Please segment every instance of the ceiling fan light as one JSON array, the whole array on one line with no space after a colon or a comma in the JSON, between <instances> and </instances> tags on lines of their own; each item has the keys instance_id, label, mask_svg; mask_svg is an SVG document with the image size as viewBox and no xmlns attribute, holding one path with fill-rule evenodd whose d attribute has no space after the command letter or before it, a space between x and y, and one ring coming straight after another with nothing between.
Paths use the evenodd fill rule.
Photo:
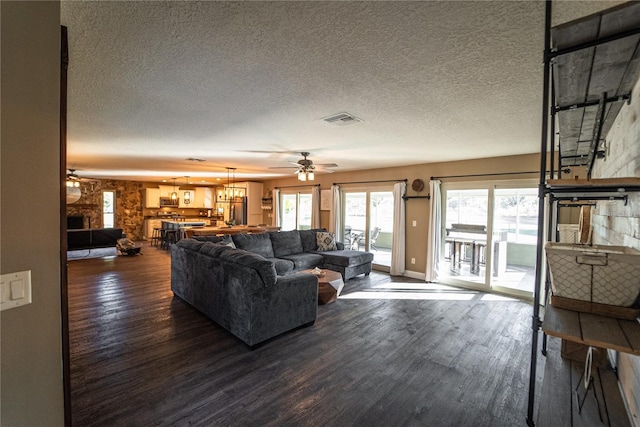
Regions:
<instances>
[{"instance_id":1,"label":"ceiling fan light","mask_svg":"<svg viewBox=\"0 0 640 427\"><path fill-rule=\"evenodd\" d=\"M307 176L307 180L312 181L314 180L314 173L315 172L312 171L308 172Z\"/></svg>"},{"instance_id":2,"label":"ceiling fan light","mask_svg":"<svg viewBox=\"0 0 640 427\"><path fill-rule=\"evenodd\" d=\"M304 171L299 171L297 175L299 181L306 181L307 179L306 175Z\"/></svg>"}]
</instances>

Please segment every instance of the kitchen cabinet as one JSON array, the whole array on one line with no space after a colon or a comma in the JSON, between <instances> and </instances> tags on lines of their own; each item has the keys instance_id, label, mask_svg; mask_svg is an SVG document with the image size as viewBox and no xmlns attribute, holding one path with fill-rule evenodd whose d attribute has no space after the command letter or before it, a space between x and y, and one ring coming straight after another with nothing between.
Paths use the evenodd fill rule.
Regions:
<instances>
[{"instance_id":1,"label":"kitchen cabinet","mask_svg":"<svg viewBox=\"0 0 640 427\"><path fill-rule=\"evenodd\" d=\"M197 187L195 190L195 203L194 207L198 208L211 209L213 208L213 190L208 187Z\"/></svg>"},{"instance_id":2,"label":"kitchen cabinet","mask_svg":"<svg viewBox=\"0 0 640 427\"><path fill-rule=\"evenodd\" d=\"M207 187L196 187L195 189L187 190L178 190L179 200L179 208L188 208L207 209L211 209L213 205L213 201L212 192L211 188ZM185 203L185 193L189 193L190 199L190 203Z\"/></svg>"},{"instance_id":3,"label":"kitchen cabinet","mask_svg":"<svg viewBox=\"0 0 640 427\"><path fill-rule=\"evenodd\" d=\"M195 190L179 190L178 192L179 208L202 208L202 206L198 206L197 202L195 199ZM188 204L184 202L187 198L184 193L190 194L188 200L190 201Z\"/></svg>"},{"instance_id":4,"label":"kitchen cabinet","mask_svg":"<svg viewBox=\"0 0 640 427\"><path fill-rule=\"evenodd\" d=\"M159 208L160 190L159 188L146 188L145 191L145 207L148 208Z\"/></svg>"},{"instance_id":5,"label":"kitchen cabinet","mask_svg":"<svg viewBox=\"0 0 640 427\"><path fill-rule=\"evenodd\" d=\"M174 187L173 185L159 185L159 197L171 197L171 194L175 188L176 193L178 190L178 186Z\"/></svg>"}]
</instances>

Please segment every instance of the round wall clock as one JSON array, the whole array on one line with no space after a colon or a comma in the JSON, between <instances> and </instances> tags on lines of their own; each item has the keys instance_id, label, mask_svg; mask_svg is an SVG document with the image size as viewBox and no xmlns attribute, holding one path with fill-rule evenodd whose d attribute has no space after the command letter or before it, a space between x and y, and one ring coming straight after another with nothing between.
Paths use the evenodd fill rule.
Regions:
<instances>
[{"instance_id":1,"label":"round wall clock","mask_svg":"<svg viewBox=\"0 0 640 427\"><path fill-rule=\"evenodd\" d=\"M420 179L415 179L412 183L412 189L417 192L419 192L423 190L424 186L424 182Z\"/></svg>"}]
</instances>

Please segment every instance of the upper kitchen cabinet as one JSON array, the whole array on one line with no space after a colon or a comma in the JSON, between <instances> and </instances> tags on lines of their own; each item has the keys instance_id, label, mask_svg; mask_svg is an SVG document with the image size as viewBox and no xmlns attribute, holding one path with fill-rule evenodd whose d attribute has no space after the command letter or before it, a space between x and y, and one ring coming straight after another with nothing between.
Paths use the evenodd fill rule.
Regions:
<instances>
[{"instance_id":1,"label":"upper kitchen cabinet","mask_svg":"<svg viewBox=\"0 0 640 427\"><path fill-rule=\"evenodd\" d=\"M181 190L178 192L179 196L179 208L185 208L210 209L213 207L213 192L211 188L207 187L196 187L195 189L185 190ZM189 203L185 202L189 199Z\"/></svg>"},{"instance_id":2,"label":"upper kitchen cabinet","mask_svg":"<svg viewBox=\"0 0 640 427\"><path fill-rule=\"evenodd\" d=\"M171 193L175 191L177 192L179 187L175 187L171 185L160 185L159 188L159 197L168 198L166 197L171 197Z\"/></svg>"},{"instance_id":3,"label":"upper kitchen cabinet","mask_svg":"<svg viewBox=\"0 0 640 427\"><path fill-rule=\"evenodd\" d=\"M160 188L145 188L145 208L159 208L160 192Z\"/></svg>"},{"instance_id":4,"label":"upper kitchen cabinet","mask_svg":"<svg viewBox=\"0 0 640 427\"><path fill-rule=\"evenodd\" d=\"M195 190L179 190L178 192L179 208L200 208L203 206L198 206L195 200Z\"/></svg>"},{"instance_id":5,"label":"upper kitchen cabinet","mask_svg":"<svg viewBox=\"0 0 640 427\"><path fill-rule=\"evenodd\" d=\"M197 187L195 190L195 207L200 208L209 209L213 209L213 190L208 187Z\"/></svg>"}]
</instances>

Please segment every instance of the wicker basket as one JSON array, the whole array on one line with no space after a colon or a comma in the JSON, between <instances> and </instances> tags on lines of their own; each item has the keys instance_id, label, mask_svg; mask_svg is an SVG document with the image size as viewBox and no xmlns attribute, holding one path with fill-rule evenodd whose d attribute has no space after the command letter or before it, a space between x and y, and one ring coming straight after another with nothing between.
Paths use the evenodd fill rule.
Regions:
<instances>
[{"instance_id":1,"label":"wicker basket","mask_svg":"<svg viewBox=\"0 0 640 427\"><path fill-rule=\"evenodd\" d=\"M549 265L552 290L554 296L602 304L624 307L629 307L634 304L640 293L640 251L628 247L610 246L586 246L551 242L546 244L545 248Z\"/></svg>"}]
</instances>

